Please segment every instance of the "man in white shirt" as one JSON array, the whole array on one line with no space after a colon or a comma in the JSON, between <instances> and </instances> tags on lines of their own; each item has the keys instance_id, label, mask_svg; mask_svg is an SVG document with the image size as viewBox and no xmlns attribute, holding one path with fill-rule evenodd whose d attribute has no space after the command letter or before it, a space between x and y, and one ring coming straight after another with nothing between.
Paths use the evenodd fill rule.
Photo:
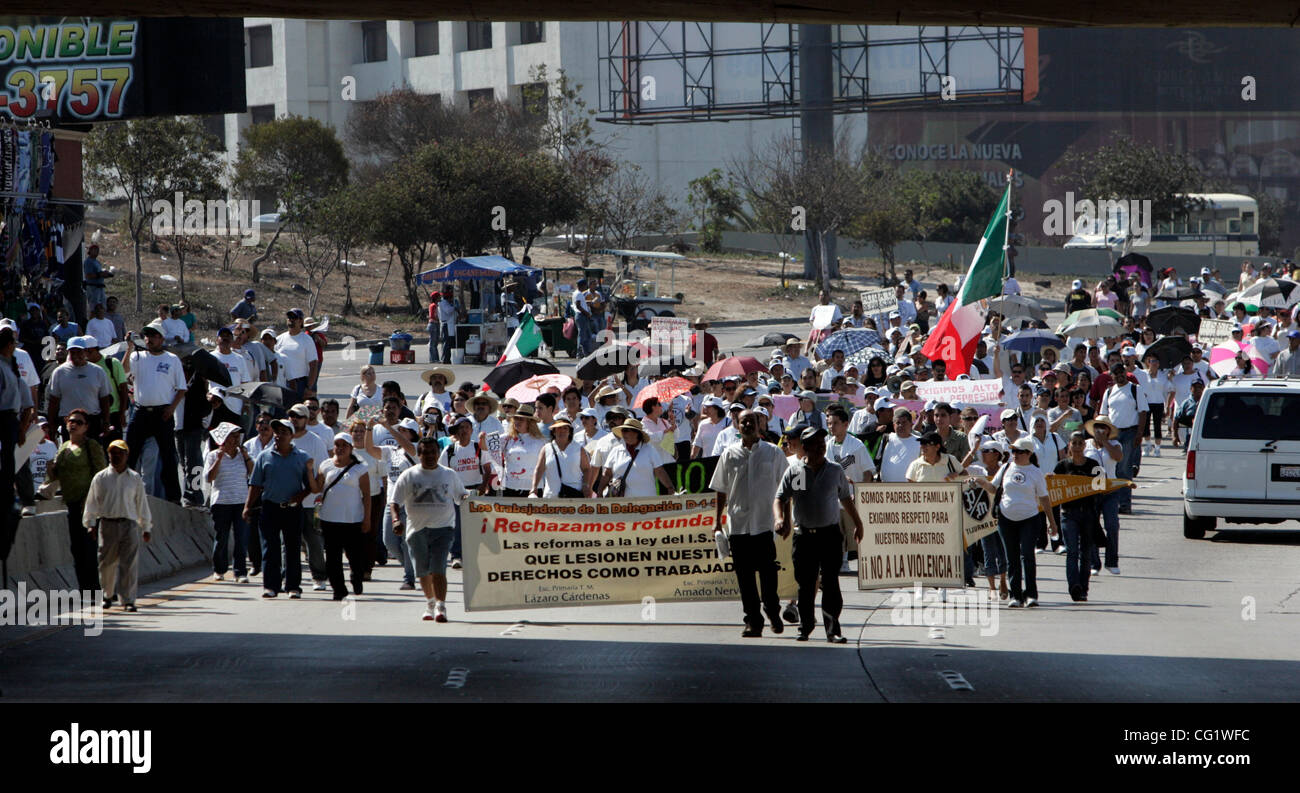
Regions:
<instances>
[{"instance_id":1,"label":"man in white shirt","mask_svg":"<svg viewBox=\"0 0 1300 793\"><path fill-rule=\"evenodd\" d=\"M821 389L829 391L835 378L841 376L845 375L845 355L843 349L837 349L832 352L828 368L822 373L820 385Z\"/></svg>"},{"instance_id":2,"label":"man in white shirt","mask_svg":"<svg viewBox=\"0 0 1300 793\"><path fill-rule=\"evenodd\" d=\"M129 449L125 442L117 440L109 444L108 452L109 466L94 475L85 502L81 523L92 533L99 535L99 575L104 597L104 608L111 607L115 598L120 597L124 611L137 612L135 604L138 582L137 564L140 541L150 542L152 521L143 480L139 474L128 468ZM159 446L174 446L169 440Z\"/></svg>"},{"instance_id":3,"label":"man in white shirt","mask_svg":"<svg viewBox=\"0 0 1300 793\"><path fill-rule=\"evenodd\" d=\"M841 466L850 482L871 482L876 471L874 463L864 443L849 432L850 422L847 410L839 405L833 405L825 411L829 434L826 439L826 455L827 459ZM849 554L857 549L850 541L850 537L846 536L845 545L840 572L847 574L852 572L849 566Z\"/></svg>"},{"instance_id":4,"label":"man in white shirt","mask_svg":"<svg viewBox=\"0 0 1300 793\"><path fill-rule=\"evenodd\" d=\"M784 349L785 353L785 368L794 380L798 384L803 371L813 365L808 358L801 355L803 341L797 338L787 339Z\"/></svg>"},{"instance_id":5,"label":"man in white shirt","mask_svg":"<svg viewBox=\"0 0 1300 793\"><path fill-rule=\"evenodd\" d=\"M1111 367L1110 373L1114 383L1107 389L1097 410L1099 415L1107 415L1117 428L1117 440L1123 448L1123 458L1116 467L1116 477L1124 479L1133 479L1137 475L1140 463L1140 449L1138 437L1147 419L1147 413L1144 392L1127 379L1127 373L1121 363ZM1122 515L1131 512L1131 489L1125 488L1121 490L1119 511Z\"/></svg>"},{"instance_id":6,"label":"man in white shirt","mask_svg":"<svg viewBox=\"0 0 1300 793\"><path fill-rule=\"evenodd\" d=\"M914 293L912 299L907 298L907 288L902 284L895 286L895 294L897 301L897 308L899 323L899 327L906 328L916 321L917 313L914 301ZM893 314L891 311L890 318L892 324Z\"/></svg>"},{"instance_id":7,"label":"man in white shirt","mask_svg":"<svg viewBox=\"0 0 1300 793\"><path fill-rule=\"evenodd\" d=\"M101 437L110 422L111 391L107 376L102 368L88 361L86 337L76 336L69 340L67 350L69 359L54 370L47 388L49 415L57 417L61 423L72 410L80 408L88 412L88 435L97 439ZM90 337L91 343L96 343L94 337Z\"/></svg>"},{"instance_id":8,"label":"man in white shirt","mask_svg":"<svg viewBox=\"0 0 1300 793\"><path fill-rule=\"evenodd\" d=\"M253 382L253 376L246 358L233 350L233 330L227 326L219 329L217 348L212 354L226 369L231 380L230 387L234 387L246 382ZM237 397L224 397L223 401L227 408L237 416L241 413L244 401Z\"/></svg>"},{"instance_id":9,"label":"man in white shirt","mask_svg":"<svg viewBox=\"0 0 1300 793\"><path fill-rule=\"evenodd\" d=\"M341 429L328 426L322 421L320 401L315 397L309 397L301 404L307 409L308 417L307 430L317 436L321 441L328 455L332 450L335 436Z\"/></svg>"},{"instance_id":10,"label":"man in white shirt","mask_svg":"<svg viewBox=\"0 0 1300 793\"><path fill-rule=\"evenodd\" d=\"M740 436L738 421L740 415L746 408L744 404L739 402L733 402L728 407L728 423L715 437L710 456L718 456L730 445L739 442Z\"/></svg>"},{"instance_id":11,"label":"man in white shirt","mask_svg":"<svg viewBox=\"0 0 1300 793\"><path fill-rule=\"evenodd\" d=\"M99 342L101 348L107 347L119 340L114 323L105 316L105 310L103 304L96 304L93 308L93 316L87 323L87 334L95 337Z\"/></svg>"},{"instance_id":12,"label":"man in white shirt","mask_svg":"<svg viewBox=\"0 0 1300 793\"><path fill-rule=\"evenodd\" d=\"M136 466L145 440L150 437L156 439L166 500L178 504L182 498L177 466L174 416L176 409L184 399L188 388L180 359L164 349L163 331L151 325L142 330L146 343L146 350L133 352L125 357L123 368L128 375L133 375L135 410L127 426L126 445L129 449L128 466ZM133 339L133 333L127 333L128 342Z\"/></svg>"},{"instance_id":13,"label":"man in white shirt","mask_svg":"<svg viewBox=\"0 0 1300 793\"><path fill-rule=\"evenodd\" d=\"M882 462L879 470L881 482L905 482L907 469L911 462L920 456L920 441L913 433L914 421L910 411L904 408L899 408L894 411L894 426L895 432L890 435L882 455Z\"/></svg>"},{"instance_id":14,"label":"man in white shirt","mask_svg":"<svg viewBox=\"0 0 1300 793\"><path fill-rule=\"evenodd\" d=\"M785 456L778 447L759 438L765 422L759 414L746 409L738 417L740 432L739 441L727 447L719 458L709 487L717 492L717 526L720 531L725 523L745 617L745 629L741 637L761 638L765 612L775 634L784 632L777 589L777 566L772 503L786 467ZM754 585L756 573L760 584Z\"/></svg>"},{"instance_id":15,"label":"man in white shirt","mask_svg":"<svg viewBox=\"0 0 1300 793\"><path fill-rule=\"evenodd\" d=\"M245 320L237 320L234 324L234 337L232 343L232 350L245 358L249 365L251 381L271 381L269 359L274 357L273 352L258 342L258 335L255 328Z\"/></svg>"},{"instance_id":16,"label":"man in white shirt","mask_svg":"<svg viewBox=\"0 0 1300 793\"><path fill-rule=\"evenodd\" d=\"M293 308L286 312L289 328L277 338L275 350L285 356L286 368L285 376L288 387L300 401L308 395L314 395L314 391L308 386L314 381L319 365L314 339L303 329L304 313L300 308Z\"/></svg>"},{"instance_id":17,"label":"man in white shirt","mask_svg":"<svg viewBox=\"0 0 1300 793\"><path fill-rule=\"evenodd\" d=\"M389 504L393 533L404 538L413 563L414 571L427 602L422 619L445 623L447 619L445 600L447 592L446 568L455 530L455 511L469 494L456 472L438 463L439 447L436 439L424 436L418 443L420 465L409 468L400 475L394 486ZM399 507L405 507L405 521Z\"/></svg>"}]
</instances>

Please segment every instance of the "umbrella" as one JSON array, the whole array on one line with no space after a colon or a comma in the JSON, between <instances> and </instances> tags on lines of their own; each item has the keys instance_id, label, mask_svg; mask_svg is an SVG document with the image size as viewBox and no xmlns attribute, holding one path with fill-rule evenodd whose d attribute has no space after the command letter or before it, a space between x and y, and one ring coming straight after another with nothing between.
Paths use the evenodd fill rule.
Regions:
<instances>
[{"instance_id":1,"label":"umbrella","mask_svg":"<svg viewBox=\"0 0 1300 793\"><path fill-rule=\"evenodd\" d=\"M182 356L182 361L190 361L195 372L209 381L224 386L231 386L231 380L229 371L223 363L205 349L195 347L188 355Z\"/></svg>"},{"instance_id":2,"label":"umbrella","mask_svg":"<svg viewBox=\"0 0 1300 793\"><path fill-rule=\"evenodd\" d=\"M646 348L640 345L635 346L626 342L617 342L603 346L577 363L575 374L577 378L589 381L597 380L610 375L622 373L627 365L638 363L645 356L642 351Z\"/></svg>"},{"instance_id":3,"label":"umbrella","mask_svg":"<svg viewBox=\"0 0 1300 793\"><path fill-rule=\"evenodd\" d=\"M674 370L681 372L690 369L695 366L694 360L688 356L657 356L642 361L638 368L638 374L643 377L661 377Z\"/></svg>"},{"instance_id":4,"label":"umbrella","mask_svg":"<svg viewBox=\"0 0 1300 793\"><path fill-rule=\"evenodd\" d=\"M293 402L289 399L290 391L274 383L263 381L254 381L227 388L226 395L239 398L252 403L269 403L283 408Z\"/></svg>"},{"instance_id":5,"label":"umbrella","mask_svg":"<svg viewBox=\"0 0 1300 793\"><path fill-rule=\"evenodd\" d=\"M777 333L768 333L760 337L756 337L746 342L743 346L747 348L754 347L784 347L787 340L793 338L798 338L797 334L782 332Z\"/></svg>"},{"instance_id":6,"label":"umbrella","mask_svg":"<svg viewBox=\"0 0 1300 793\"><path fill-rule=\"evenodd\" d=\"M1150 260L1143 255L1136 253L1129 253L1118 260L1115 265L1113 274L1126 280L1129 274L1137 273L1140 281L1144 287L1150 287L1152 282L1152 274L1153 270Z\"/></svg>"},{"instance_id":7,"label":"umbrella","mask_svg":"<svg viewBox=\"0 0 1300 793\"><path fill-rule=\"evenodd\" d=\"M489 372L484 379L484 384L500 397L504 397L511 386L539 375L558 373L558 369L548 360L544 359L522 358L499 365Z\"/></svg>"},{"instance_id":8,"label":"umbrella","mask_svg":"<svg viewBox=\"0 0 1300 793\"><path fill-rule=\"evenodd\" d=\"M1063 329L1067 329L1074 323L1080 319L1086 317L1100 316L1112 318L1121 323L1126 319L1118 312L1113 309L1105 308L1081 309L1068 315L1064 321L1058 327L1057 332L1061 333Z\"/></svg>"},{"instance_id":9,"label":"umbrella","mask_svg":"<svg viewBox=\"0 0 1300 793\"><path fill-rule=\"evenodd\" d=\"M1159 300L1174 301L1180 301L1194 297L1201 291L1191 286L1177 286L1159 292L1155 295L1155 299Z\"/></svg>"},{"instance_id":10,"label":"umbrella","mask_svg":"<svg viewBox=\"0 0 1300 793\"><path fill-rule=\"evenodd\" d=\"M1146 320L1146 326L1159 334L1168 334L1176 330L1182 330L1189 334L1194 334L1198 332L1201 321L1200 317L1192 310L1185 308L1172 306L1151 311Z\"/></svg>"},{"instance_id":11,"label":"umbrella","mask_svg":"<svg viewBox=\"0 0 1300 793\"><path fill-rule=\"evenodd\" d=\"M1184 358L1192 355L1192 346L1185 338L1177 336L1167 336L1158 340L1145 349L1143 358L1149 355L1155 355L1159 361L1161 368L1172 368L1181 363Z\"/></svg>"},{"instance_id":12,"label":"umbrella","mask_svg":"<svg viewBox=\"0 0 1300 793\"><path fill-rule=\"evenodd\" d=\"M1300 301L1300 286L1297 282L1278 278L1269 278L1258 281L1240 293L1237 297L1241 302L1261 307L1281 309L1289 308Z\"/></svg>"},{"instance_id":13,"label":"umbrella","mask_svg":"<svg viewBox=\"0 0 1300 793\"><path fill-rule=\"evenodd\" d=\"M694 384L682 377L673 377L648 384L639 392L633 403L634 408L641 409L647 399L654 397L662 404L666 405L679 395L690 391Z\"/></svg>"},{"instance_id":14,"label":"umbrella","mask_svg":"<svg viewBox=\"0 0 1300 793\"><path fill-rule=\"evenodd\" d=\"M1109 309L1084 309L1073 314L1057 329L1057 333L1076 337L1097 339L1122 336L1126 331L1120 321L1106 313Z\"/></svg>"},{"instance_id":15,"label":"umbrella","mask_svg":"<svg viewBox=\"0 0 1300 793\"><path fill-rule=\"evenodd\" d=\"M555 387L562 391L573 384L573 380L570 376L562 374L544 374L519 382L507 390L505 396L516 399L520 404L524 404L533 402L550 387Z\"/></svg>"},{"instance_id":16,"label":"umbrella","mask_svg":"<svg viewBox=\"0 0 1300 793\"><path fill-rule=\"evenodd\" d=\"M818 344L816 348L816 353L823 358L829 358L832 352L837 349L843 350L846 360L860 358L863 363L870 358L870 353L863 359L859 354L865 351L870 351L875 355L881 342L880 336L876 331L868 329L849 329L835 332Z\"/></svg>"},{"instance_id":17,"label":"umbrella","mask_svg":"<svg viewBox=\"0 0 1300 793\"><path fill-rule=\"evenodd\" d=\"M1210 369L1220 376L1229 376L1237 369L1236 359L1239 354L1244 354L1256 370L1265 375L1269 369L1269 363L1262 358L1258 357L1254 349L1248 345L1244 345L1234 342L1224 342L1211 349L1210 364Z\"/></svg>"},{"instance_id":18,"label":"umbrella","mask_svg":"<svg viewBox=\"0 0 1300 793\"><path fill-rule=\"evenodd\" d=\"M746 356L734 356L716 362L707 370L703 378L705 380L720 380L730 376L743 377L750 372L768 372L768 369L755 358Z\"/></svg>"},{"instance_id":19,"label":"umbrella","mask_svg":"<svg viewBox=\"0 0 1300 793\"><path fill-rule=\"evenodd\" d=\"M1045 320L1047 315L1036 300L1018 295L1006 295L989 301L989 310L1005 316L1028 316L1036 319Z\"/></svg>"},{"instance_id":20,"label":"umbrella","mask_svg":"<svg viewBox=\"0 0 1300 793\"><path fill-rule=\"evenodd\" d=\"M1028 353L1037 353L1048 347L1060 349L1066 345L1056 335L1047 330L1033 329L1027 329L1010 334L1000 345L1005 349Z\"/></svg>"}]
</instances>

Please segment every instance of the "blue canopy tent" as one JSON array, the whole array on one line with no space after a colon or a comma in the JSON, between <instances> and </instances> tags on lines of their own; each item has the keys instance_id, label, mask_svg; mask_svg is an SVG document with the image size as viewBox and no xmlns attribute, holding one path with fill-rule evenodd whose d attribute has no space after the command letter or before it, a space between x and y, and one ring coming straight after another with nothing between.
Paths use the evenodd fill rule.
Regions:
<instances>
[{"instance_id":1,"label":"blue canopy tent","mask_svg":"<svg viewBox=\"0 0 1300 793\"><path fill-rule=\"evenodd\" d=\"M417 283L424 285L430 285L436 282L452 280L495 280L513 274L533 274L539 272L538 268L526 267L499 255L480 256L459 258L438 268L419 273L416 277Z\"/></svg>"}]
</instances>

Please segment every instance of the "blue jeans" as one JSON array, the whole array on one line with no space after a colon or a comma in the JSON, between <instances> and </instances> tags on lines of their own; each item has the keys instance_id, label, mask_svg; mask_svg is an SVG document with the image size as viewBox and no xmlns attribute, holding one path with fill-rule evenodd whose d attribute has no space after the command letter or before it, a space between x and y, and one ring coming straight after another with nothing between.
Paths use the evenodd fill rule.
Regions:
<instances>
[{"instance_id":1,"label":"blue jeans","mask_svg":"<svg viewBox=\"0 0 1300 793\"><path fill-rule=\"evenodd\" d=\"M414 585L415 579L412 560L409 554L403 537L399 537L393 532L392 515L392 510L386 506L384 510L383 527L382 525L384 542L389 558L400 560L403 568L403 583ZM406 514L404 508L398 505L397 510L404 524L406 523Z\"/></svg>"},{"instance_id":2,"label":"blue jeans","mask_svg":"<svg viewBox=\"0 0 1300 793\"><path fill-rule=\"evenodd\" d=\"M1099 504L1106 537L1105 558L1105 567L1118 567L1119 506L1121 493L1127 493L1126 489L1105 494L1099 497ZM1092 567L1097 568L1102 567L1099 549L1094 546L1091 552Z\"/></svg>"},{"instance_id":3,"label":"blue jeans","mask_svg":"<svg viewBox=\"0 0 1300 793\"><path fill-rule=\"evenodd\" d=\"M301 592L301 557L300 548L302 531L303 511L300 506L286 506L263 502L260 525L263 544L263 587L277 593L281 591L281 535L283 535L284 555L284 590Z\"/></svg>"},{"instance_id":4,"label":"blue jeans","mask_svg":"<svg viewBox=\"0 0 1300 793\"><path fill-rule=\"evenodd\" d=\"M1138 425L1127 429L1120 430L1116 440L1122 445L1122 456L1116 465L1116 478L1127 479L1132 479L1137 476L1140 464L1140 446L1138 437L1141 429ZM1126 488L1113 494L1119 496L1118 504L1127 510L1131 507L1131 490Z\"/></svg>"},{"instance_id":5,"label":"blue jeans","mask_svg":"<svg viewBox=\"0 0 1300 793\"><path fill-rule=\"evenodd\" d=\"M455 345L456 335L446 323L441 323L442 363L446 364L451 362L451 350Z\"/></svg>"},{"instance_id":6,"label":"blue jeans","mask_svg":"<svg viewBox=\"0 0 1300 793\"><path fill-rule=\"evenodd\" d=\"M579 312L576 317L576 324L580 357L584 357L591 354L592 350L593 325L592 318Z\"/></svg>"},{"instance_id":7,"label":"blue jeans","mask_svg":"<svg viewBox=\"0 0 1300 793\"><path fill-rule=\"evenodd\" d=\"M1009 587L1011 598L1018 600L1029 598L1037 599L1035 544L1040 516L1035 515L1023 520L1011 520L1003 516L999 516L999 532L1007 552Z\"/></svg>"},{"instance_id":8,"label":"blue jeans","mask_svg":"<svg viewBox=\"0 0 1300 793\"><path fill-rule=\"evenodd\" d=\"M1060 527L1066 548L1066 576L1068 590L1072 596L1087 595L1091 568L1091 557L1096 551L1092 533L1094 517L1090 516L1081 516L1075 512L1063 510Z\"/></svg>"},{"instance_id":9,"label":"blue jeans","mask_svg":"<svg viewBox=\"0 0 1300 793\"><path fill-rule=\"evenodd\" d=\"M215 530L215 537L213 547L213 568L215 573L223 574L227 571L229 562L228 555L229 537L233 529L234 538L233 559L234 575L241 578L246 575L245 559L249 528L242 516L243 502L234 504L215 504L210 507Z\"/></svg>"},{"instance_id":10,"label":"blue jeans","mask_svg":"<svg viewBox=\"0 0 1300 793\"><path fill-rule=\"evenodd\" d=\"M984 575L993 576L1005 573L1007 568L1007 560L1001 536L997 531L981 538L980 542L983 550L984 562Z\"/></svg>"},{"instance_id":11,"label":"blue jeans","mask_svg":"<svg viewBox=\"0 0 1300 793\"><path fill-rule=\"evenodd\" d=\"M286 381L288 390L295 395L295 403L302 402L304 398L305 391L308 384L308 377L302 377L300 378L290 379Z\"/></svg>"}]
</instances>

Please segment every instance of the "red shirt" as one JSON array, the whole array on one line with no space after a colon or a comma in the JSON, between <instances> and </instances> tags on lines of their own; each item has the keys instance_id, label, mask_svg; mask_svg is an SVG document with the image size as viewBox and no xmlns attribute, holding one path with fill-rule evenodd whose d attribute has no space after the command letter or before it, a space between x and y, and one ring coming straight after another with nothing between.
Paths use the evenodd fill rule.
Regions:
<instances>
[{"instance_id":1,"label":"red shirt","mask_svg":"<svg viewBox=\"0 0 1300 793\"><path fill-rule=\"evenodd\" d=\"M1101 399L1105 392L1112 384L1112 378L1109 372L1102 372L1093 383L1089 393L1089 398L1092 405L1099 405ZM1139 383L1136 378L1132 373L1128 373L1126 379L1135 384Z\"/></svg>"},{"instance_id":2,"label":"red shirt","mask_svg":"<svg viewBox=\"0 0 1300 793\"><path fill-rule=\"evenodd\" d=\"M702 356L697 345L697 339L698 333L693 333L689 340L690 350L693 356L697 360L701 361L707 366L713 363L717 355L718 345L715 337L705 331L704 334Z\"/></svg>"}]
</instances>

